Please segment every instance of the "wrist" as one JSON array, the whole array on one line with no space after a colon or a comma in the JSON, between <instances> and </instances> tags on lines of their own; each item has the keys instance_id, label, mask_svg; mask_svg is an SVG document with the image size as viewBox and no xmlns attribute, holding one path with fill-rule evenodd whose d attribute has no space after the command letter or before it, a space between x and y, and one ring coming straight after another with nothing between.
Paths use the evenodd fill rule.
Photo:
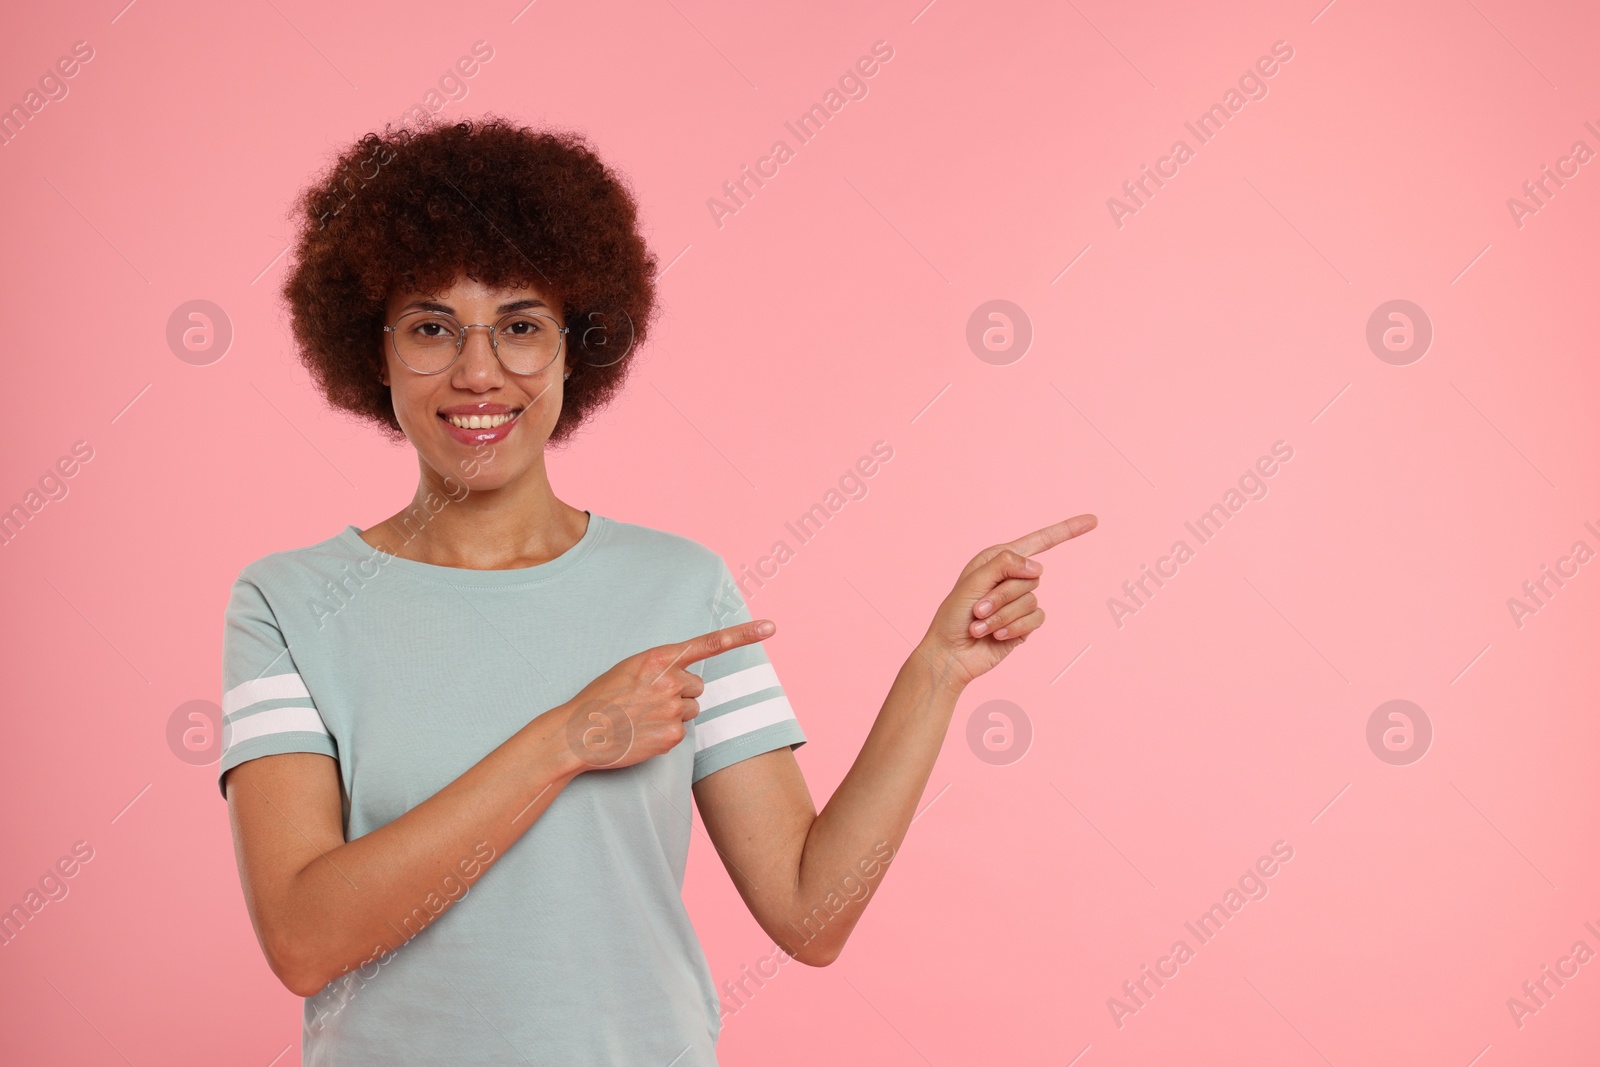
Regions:
<instances>
[{"instance_id":1,"label":"wrist","mask_svg":"<svg viewBox=\"0 0 1600 1067\"><path fill-rule=\"evenodd\" d=\"M915 648L909 661L920 666L929 680L929 684L937 691L959 697L971 680L952 651L940 642L925 637Z\"/></svg>"},{"instance_id":2,"label":"wrist","mask_svg":"<svg viewBox=\"0 0 1600 1067\"><path fill-rule=\"evenodd\" d=\"M550 769L556 782L565 785L593 765L583 757L578 747L581 743L581 726L577 721L574 708L568 704L561 704L538 716L533 722L543 727L539 732L545 765ZM580 731L575 737L574 729Z\"/></svg>"}]
</instances>

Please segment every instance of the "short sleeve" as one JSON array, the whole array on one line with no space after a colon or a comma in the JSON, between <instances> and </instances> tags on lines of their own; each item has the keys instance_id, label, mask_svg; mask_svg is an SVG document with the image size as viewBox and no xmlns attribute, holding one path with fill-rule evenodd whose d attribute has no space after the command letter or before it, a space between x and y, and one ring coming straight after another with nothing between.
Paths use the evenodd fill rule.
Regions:
<instances>
[{"instance_id":1,"label":"short sleeve","mask_svg":"<svg viewBox=\"0 0 1600 1067\"><path fill-rule=\"evenodd\" d=\"M217 782L226 799L224 777L231 768L254 758L291 752L315 752L337 758L337 747L308 691L283 637L272 609L255 583L242 576L234 583L226 610L222 671L222 750Z\"/></svg>"},{"instance_id":2,"label":"short sleeve","mask_svg":"<svg viewBox=\"0 0 1600 1067\"><path fill-rule=\"evenodd\" d=\"M693 720L695 749L692 782L747 758L785 746L796 749L807 741L761 642L726 651L701 662L705 690L697 700L701 711ZM717 584L709 599L710 619L708 630L726 628L753 618L725 562L717 557Z\"/></svg>"}]
</instances>

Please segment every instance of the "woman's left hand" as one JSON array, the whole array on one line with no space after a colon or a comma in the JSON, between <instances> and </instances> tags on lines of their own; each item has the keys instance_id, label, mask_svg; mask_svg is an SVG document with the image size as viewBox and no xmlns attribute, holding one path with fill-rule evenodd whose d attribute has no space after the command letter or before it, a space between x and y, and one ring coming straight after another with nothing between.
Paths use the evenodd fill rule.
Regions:
<instances>
[{"instance_id":1,"label":"woman's left hand","mask_svg":"<svg viewBox=\"0 0 1600 1067\"><path fill-rule=\"evenodd\" d=\"M983 549L965 566L952 591L939 606L921 645L921 650L939 665L947 684L962 687L999 664L1016 647L1043 624L1045 616L1034 593L1042 574L1042 565L1029 557L1095 528L1098 518L1089 513L1058 522L1010 542Z\"/></svg>"}]
</instances>

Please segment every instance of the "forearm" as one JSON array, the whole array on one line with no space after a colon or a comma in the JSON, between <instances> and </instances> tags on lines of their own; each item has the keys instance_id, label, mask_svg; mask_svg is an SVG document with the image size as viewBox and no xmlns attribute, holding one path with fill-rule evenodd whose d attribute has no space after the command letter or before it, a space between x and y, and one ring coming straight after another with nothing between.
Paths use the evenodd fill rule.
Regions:
<instances>
[{"instance_id":1,"label":"forearm","mask_svg":"<svg viewBox=\"0 0 1600 1067\"><path fill-rule=\"evenodd\" d=\"M378 952L397 949L451 906L530 827L585 765L569 750L564 733L565 707L540 715L444 788L391 822L319 856L295 875L275 910L281 918L280 975L300 995L311 996L337 976L372 959Z\"/></svg>"},{"instance_id":2,"label":"forearm","mask_svg":"<svg viewBox=\"0 0 1600 1067\"><path fill-rule=\"evenodd\" d=\"M919 645L901 668L852 767L809 828L798 862L790 928L804 943L803 951L789 950L806 962L825 963L836 957L881 881L886 865L880 858L898 851L926 787L963 687L952 680L955 675L924 646ZM849 896L850 885L866 884L866 892ZM825 903L831 896L834 907L843 902L842 911L829 911Z\"/></svg>"}]
</instances>

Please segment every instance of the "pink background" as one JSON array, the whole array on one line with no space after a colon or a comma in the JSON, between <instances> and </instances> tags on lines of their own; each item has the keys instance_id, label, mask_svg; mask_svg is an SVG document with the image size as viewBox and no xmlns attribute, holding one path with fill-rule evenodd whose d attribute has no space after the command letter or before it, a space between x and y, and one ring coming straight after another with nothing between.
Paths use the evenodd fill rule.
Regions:
<instances>
[{"instance_id":1,"label":"pink background","mask_svg":"<svg viewBox=\"0 0 1600 1067\"><path fill-rule=\"evenodd\" d=\"M0 153L6 250L8 403L0 507L15 505L78 439L95 455L0 553L8 676L0 904L9 909L80 839L95 855L0 955L7 1062L290 1065L299 1060L300 1002L271 977L249 928L213 766L184 763L166 740L175 708L218 697L223 606L244 562L388 516L413 492L414 455L326 409L294 355L279 304L291 198L342 144L411 108L478 39L495 50L449 113L493 111L582 130L634 184L661 264L664 316L623 398L551 464L557 494L578 506L700 539L738 567L753 563L879 439L895 456L751 602L781 629L766 645L811 740L797 755L820 806L848 768L908 647L972 553L1068 515L1095 512L1100 529L1045 556L1045 630L965 694L904 849L838 963L821 971L790 963L725 1021L719 1056L737 1064L1592 1064L1600 1028L1600 962L1590 962L1520 1028L1506 1001L1600 926L1595 703L1600 564L1590 562L1519 628L1506 602L1600 524L1593 308L1600 162L1590 162L1520 228L1506 202L1600 123L1592 7L1503 1L1182 4L805 4L751 14L738 3L342 5L289 0L243 5L111 3L29 6L0 42L7 106L83 39L95 55ZM1267 486L1120 628L1106 604L1208 507L1280 439L1295 450ZM771 950L703 835L696 835L685 895L720 985ZM1280 839L1295 853L1223 930L1119 1028L1107 1004ZM164 339L169 315L193 298L224 308L235 338L210 366L180 362ZM1421 360L1392 366L1366 345L1367 318L1392 298L1421 305L1435 333ZM1435 734L1423 759L1393 766L1367 746L1368 716L1392 698L1420 705ZM995 298L1018 304L1034 331L1027 353L1002 366L979 359L965 340L970 316ZM1216 139L1200 147L1185 128L1280 39L1295 51ZM895 52L813 142L799 147L785 129L880 39ZM1034 735L1022 759L991 765L966 743L968 719L988 699L1019 705ZM706 202L782 136L796 157L719 229ZM1119 229L1106 202L1183 136L1196 155Z\"/></svg>"}]
</instances>

